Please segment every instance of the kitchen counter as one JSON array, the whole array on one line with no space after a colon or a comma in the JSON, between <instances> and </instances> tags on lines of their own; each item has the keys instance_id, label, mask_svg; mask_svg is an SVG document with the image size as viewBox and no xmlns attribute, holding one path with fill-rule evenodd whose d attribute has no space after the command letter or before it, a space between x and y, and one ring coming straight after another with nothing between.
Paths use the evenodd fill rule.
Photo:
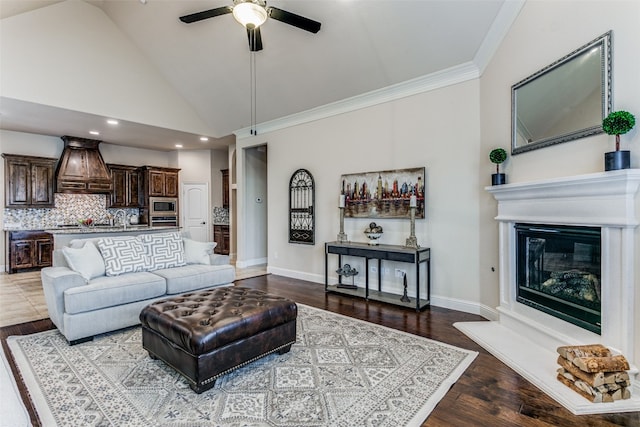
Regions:
<instances>
[{"instance_id":1,"label":"kitchen counter","mask_svg":"<svg viewBox=\"0 0 640 427\"><path fill-rule=\"evenodd\" d=\"M156 233L172 231L179 231L182 227L172 226L161 226L133 225L126 228L119 226L112 227L108 226L58 228L44 230L53 235L54 241L54 249L58 249L63 247L68 246L69 242L75 239L81 239L105 237L111 237L133 235L144 233Z\"/></svg>"},{"instance_id":2,"label":"kitchen counter","mask_svg":"<svg viewBox=\"0 0 640 427\"><path fill-rule=\"evenodd\" d=\"M181 227L171 226L159 226L137 225L129 225L125 228L122 226L105 226L83 227L66 227L47 229L45 230L46 232L54 235L67 234L84 234L107 233L136 233L152 231L164 231L179 230Z\"/></svg>"}]
</instances>

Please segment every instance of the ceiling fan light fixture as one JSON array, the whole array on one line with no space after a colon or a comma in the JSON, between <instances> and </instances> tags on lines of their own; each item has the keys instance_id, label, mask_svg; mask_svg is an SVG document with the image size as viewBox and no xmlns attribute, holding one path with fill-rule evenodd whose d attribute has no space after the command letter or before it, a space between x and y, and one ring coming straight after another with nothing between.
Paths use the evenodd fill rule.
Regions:
<instances>
[{"instance_id":1,"label":"ceiling fan light fixture","mask_svg":"<svg viewBox=\"0 0 640 427\"><path fill-rule=\"evenodd\" d=\"M245 27L251 25L256 28L263 24L266 20L268 16L266 9L261 5L248 0L235 5L232 12L235 19Z\"/></svg>"}]
</instances>

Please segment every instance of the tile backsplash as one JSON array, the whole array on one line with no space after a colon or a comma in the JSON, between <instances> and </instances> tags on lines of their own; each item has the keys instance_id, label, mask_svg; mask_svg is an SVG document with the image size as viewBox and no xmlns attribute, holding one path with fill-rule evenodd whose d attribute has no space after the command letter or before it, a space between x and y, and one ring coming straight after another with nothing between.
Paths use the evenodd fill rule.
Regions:
<instances>
[{"instance_id":1,"label":"tile backsplash","mask_svg":"<svg viewBox=\"0 0 640 427\"><path fill-rule=\"evenodd\" d=\"M108 215L113 215L117 209L106 209L106 195L98 194L69 194L55 193L55 208L4 209L4 229L26 229L33 230L54 228L59 225L77 224L79 219L92 218L97 223L108 223ZM137 214L139 209L124 209L129 214Z\"/></svg>"},{"instance_id":2,"label":"tile backsplash","mask_svg":"<svg viewBox=\"0 0 640 427\"><path fill-rule=\"evenodd\" d=\"M228 224L229 222L229 210L226 208L218 207L214 207L213 210L213 223L216 224Z\"/></svg>"}]
</instances>

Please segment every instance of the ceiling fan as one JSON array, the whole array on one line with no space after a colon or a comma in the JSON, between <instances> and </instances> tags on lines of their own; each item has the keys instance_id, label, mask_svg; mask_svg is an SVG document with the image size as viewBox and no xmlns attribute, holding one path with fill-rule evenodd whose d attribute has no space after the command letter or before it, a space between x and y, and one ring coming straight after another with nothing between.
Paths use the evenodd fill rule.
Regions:
<instances>
[{"instance_id":1,"label":"ceiling fan","mask_svg":"<svg viewBox=\"0 0 640 427\"><path fill-rule=\"evenodd\" d=\"M321 23L299 15L271 6L267 6L265 0L233 0L233 6L225 6L199 12L183 16L179 18L182 22L189 24L221 15L232 13L235 19L246 28L249 41L250 51L255 52L263 49L260 31L260 27L269 17L309 32L316 33L320 30Z\"/></svg>"}]
</instances>

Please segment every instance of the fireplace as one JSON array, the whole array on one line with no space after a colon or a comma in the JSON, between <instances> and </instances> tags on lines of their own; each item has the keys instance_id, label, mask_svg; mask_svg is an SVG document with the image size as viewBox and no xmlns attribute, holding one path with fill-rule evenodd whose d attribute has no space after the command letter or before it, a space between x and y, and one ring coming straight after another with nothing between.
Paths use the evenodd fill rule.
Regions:
<instances>
[{"instance_id":1,"label":"fireplace","mask_svg":"<svg viewBox=\"0 0 640 427\"><path fill-rule=\"evenodd\" d=\"M543 224L528 224L516 223L516 301L529 306L598 334L601 332L601 262L600 227L580 227Z\"/></svg>"},{"instance_id":2,"label":"fireplace","mask_svg":"<svg viewBox=\"0 0 640 427\"><path fill-rule=\"evenodd\" d=\"M640 287L640 169L629 169L487 187L498 203L497 213L499 256L499 305L493 313L485 309L485 316L492 321L455 323L455 326L503 362L575 414L587 414L640 411L640 384L636 378L640 361L640 341L636 324L640 316L640 298L635 294ZM632 366L630 373L633 386L631 399L599 404L591 403L556 380L556 347L563 346L600 343L625 356ZM578 304L574 294L569 298L569 278L584 284L583 297ZM552 293L539 289L544 286L556 285ZM569 239L552 237L568 231ZM566 311L567 307L578 308L581 314ZM550 300L562 305L548 307ZM589 300L600 300L599 308ZM553 264L559 260L566 262L560 266Z\"/></svg>"}]
</instances>

